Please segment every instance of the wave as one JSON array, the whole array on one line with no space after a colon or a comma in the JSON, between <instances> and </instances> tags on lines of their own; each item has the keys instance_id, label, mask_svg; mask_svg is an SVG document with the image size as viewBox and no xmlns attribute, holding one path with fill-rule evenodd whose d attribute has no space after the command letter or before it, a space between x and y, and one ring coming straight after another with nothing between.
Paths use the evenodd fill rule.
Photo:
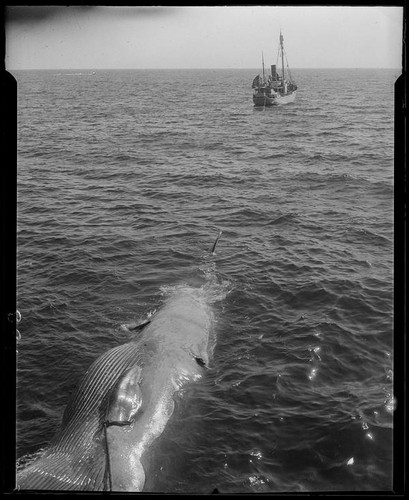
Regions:
<instances>
[{"instance_id":1,"label":"wave","mask_svg":"<svg viewBox=\"0 0 409 500\"><path fill-rule=\"evenodd\" d=\"M50 79L50 72L25 72L19 77L18 226L18 269L20 324L18 394L18 455L23 456L48 443L55 429L55 415L60 414L77 376L85 371L97 354L130 338L121 325L143 318L179 287L194 287L214 310L217 339L213 365L200 385L178 401L178 417L151 456L157 466L151 488L165 491L209 493L209 484L224 492L310 491L326 489L388 489L390 484L391 434L394 409L393 382L393 101L387 71L299 70L299 101L295 106L255 113L246 83L254 76L246 70L182 71L98 71L98 78L70 76ZM153 80L166 88L166 105L153 106L148 92ZM215 254L206 259L210 234L219 227L224 231ZM222 82L245 93L231 106ZM343 91L351 97L354 110L345 107ZM362 94L359 85L365 78L368 93ZM76 91L80 77L83 92Z\"/></svg>"},{"instance_id":2,"label":"wave","mask_svg":"<svg viewBox=\"0 0 409 500\"><path fill-rule=\"evenodd\" d=\"M285 214L281 215L275 219L265 224L268 225L273 225L286 224L296 222L298 222L298 219L299 215L290 213L289 214Z\"/></svg>"}]
</instances>

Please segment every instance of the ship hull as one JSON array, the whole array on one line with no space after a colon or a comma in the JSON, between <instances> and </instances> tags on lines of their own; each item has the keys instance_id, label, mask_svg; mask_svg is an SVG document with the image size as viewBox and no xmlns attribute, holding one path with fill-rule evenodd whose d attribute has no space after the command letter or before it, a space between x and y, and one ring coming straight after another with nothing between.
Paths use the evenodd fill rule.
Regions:
<instances>
[{"instance_id":1,"label":"ship hull","mask_svg":"<svg viewBox=\"0 0 409 500\"><path fill-rule=\"evenodd\" d=\"M284 95L279 94L277 97L277 103L278 105L282 105L292 103L295 101L296 95L296 91L293 91Z\"/></svg>"},{"instance_id":2,"label":"ship hull","mask_svg":"<svg viewBox=\"0 0 409 500\"><path fill-rule=\"evenodd\" d=\"M253 102L255 107L268 107L276 105L282 105L292 103L295 101L296 95L296 90L291 92L283 95L278 93L277 95L271 97L263 94L253 94Z\"/></svg>"},{"instance_id":3,"label":"ship hull","mask_svg":"<svg viewBox=\"0 0 409 500\"><path fill-rule=\"evenodd\" d=\"M277 104L276 100L277 102L276 96L272 97L262 94L255 94L257 95L253 95L253 101L255 106L258 107L272 106Z\"/></svg>"}]
</instances>

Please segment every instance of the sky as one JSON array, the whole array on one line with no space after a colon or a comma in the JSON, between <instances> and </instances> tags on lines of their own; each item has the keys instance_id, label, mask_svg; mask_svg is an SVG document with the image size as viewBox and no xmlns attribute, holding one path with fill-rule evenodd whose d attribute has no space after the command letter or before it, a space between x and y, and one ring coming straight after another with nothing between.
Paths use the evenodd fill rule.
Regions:
<instances>
[{"instance_id":1,"label":"sky","mask_svg":"<svg viewBox=\"0 0 409 500\"><path fill-rule=\"evenodd\" d=\"M10 6L6 8L6 69L128 69L179 68L259 68L262 52L267 65L276 63L280 30L283 34L288 63L291 68L401 68L403 7L369 6L365 7L309 6L274 7L254 6L132 7L81 6L71 7L38 7Z\"/></svg>"}]
</instances>

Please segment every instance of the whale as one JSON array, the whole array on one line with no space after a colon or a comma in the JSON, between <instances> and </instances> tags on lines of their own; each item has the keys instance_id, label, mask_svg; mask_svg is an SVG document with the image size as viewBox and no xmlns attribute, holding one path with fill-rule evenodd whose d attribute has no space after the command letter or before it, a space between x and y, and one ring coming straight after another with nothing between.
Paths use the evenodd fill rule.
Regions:
<instances>
[{"instance_id":1,"label":"whale","mask_svg":"<svg viewBox=\"0 0 409 500\"><path fill-rule=\"evenodd\" d=\"M144 464L152 444L163 432L174 411L176 394L187 384L197 381L205 376L214 347L212 304L207 303L202 289L185 285L175 287L159 310L138 328L129 329L131 340L110 349L98 357L87 370L74 391L64 411L60 427L44 452L15 476L18 490L64 490L138 492L144 491L146 476Z\"/></svg>"}]
</instances>

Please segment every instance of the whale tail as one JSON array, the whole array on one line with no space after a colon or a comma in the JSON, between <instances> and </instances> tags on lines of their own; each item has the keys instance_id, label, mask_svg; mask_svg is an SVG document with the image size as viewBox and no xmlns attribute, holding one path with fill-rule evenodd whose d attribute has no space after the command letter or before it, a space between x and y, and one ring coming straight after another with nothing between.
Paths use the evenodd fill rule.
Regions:
<instances>
[{"instance_id":1,"label":"whale tail","mask_svg":"<svg viewBox=\"0 0 409 500\"><path fill-rule=\"evenodd\" d=\"M210 253L214 255L215 253L215 249L220 237L222 233L222 232L220 229L217 237L210 251Z\"/></svg>"}]
</instances>

